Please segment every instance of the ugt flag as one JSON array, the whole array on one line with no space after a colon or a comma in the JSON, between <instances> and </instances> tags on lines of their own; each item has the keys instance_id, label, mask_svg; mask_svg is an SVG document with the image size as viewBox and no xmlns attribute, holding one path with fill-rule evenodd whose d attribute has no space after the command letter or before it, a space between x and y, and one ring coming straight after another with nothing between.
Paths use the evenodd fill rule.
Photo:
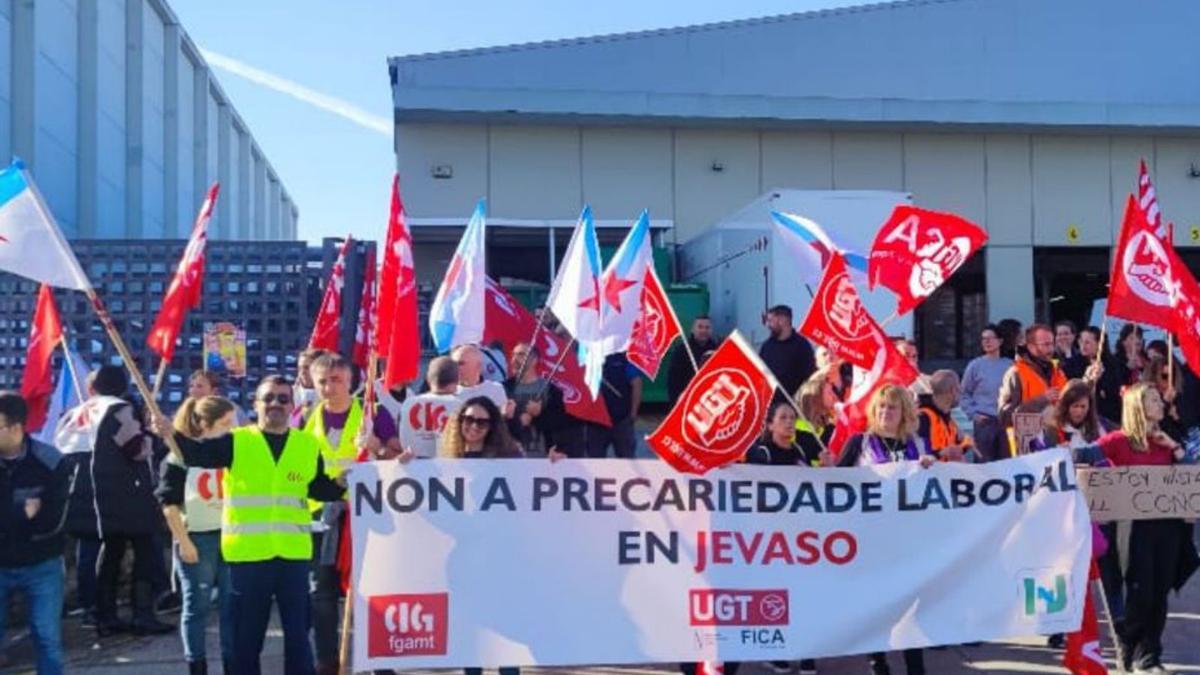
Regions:
<instances>
[{"instance_id":1,"label":"ugt flag","mask_svg":"<svg viewBox=\"0 0 1200 675\"><path fill-rule=\"evenodd\" d=\"M821 278L822 272L828 265L835 253L841 252L852 275L865 278L868 268L867 259L859 253L847 250L833 240L829 234L816 222L808 218L796 214L772 211L771 215L775 229L783 243L796 259L799 264L795 271L803 283L811 287L816 285Z\"/></svg>"},{"instance_id":2,"label":"ugt flag","mask_svg":"<svg viewBox=\"0 0 1200 675\"><path fill-rule=\"evenodd\" d=\"M857 366L868 368L873 364L880 345L886 343L887 339L881 328L863 305L849 274L842 254L835 252L831 258L799 332L827 348L833 356L846 360Z\"/></svg>"},{"instance_id":3,"label":"ugt flag","mask_svg":"<svg viewBox=\"0 0 1200 675\"><path fill-rule=\"evenodd\" d=\"M481 342L483 338L486 297L485 238L485 222L486 200L480 199L455 252L432 304L429 317L431 334L438 353L445 353L457 345Z\"/></svg>"},{"instance_id":4,"label":"ugt flag","mask_svg":"<svg viewBox=\"0 0 1200 675\"><path fill-rule=\"evenodd\" d=\"M0 271L5 271L56 287L87 291L91 285L23 164L20 160L14 159L10 166L0 172Z\"/></svg>"},{"instance_id":5,"label":"ugt flag","mask_svg":"<svg viewBox=\"0 0 1200 675\"><path fill-rule=\"evenodd\" d=\"M966 260L987 242L988 237L985 231L969 221L954 214L943 213L901 204L896 207L890 217L878 231L869 254L869 287L873 289L880 284L891 290L898 298L897 315L904 315L926 299L964 264Z\"/></svg>"},{"instance_id":6,"label":"ugt flag","mask_svg":"<svg viewBox=\"0 0 1200 675\"><path fill-rule=\"evenodd\" d=\"M761 434L764 419L778 383L736 328L702 366L659 427L647 439L648 444L662 459L681 472L703 474L712 468L737 461Z\"/></svg>"},{"instance_id":7,"label":"ugt flag","mask_svg":"<svg viewBox=\"0 0 1200 675\"><path fill-rule=\"evenodd\" d=\"M853 434L865 431L867 424L867 407L875 392L889 384L907 388L920 375L890 340L886 340L877 346L874 359L869 368L854 367L851 389L845 402L836 405L835 430L828 446L832 452L839 453L843 445Z\"/></svg>"},{"instance_id":8,"label":"ugt flag","mask_svg":"<svg viewBox=\"0 0 1200 675\"><path fill-rule=\"evenodd\" d=\"M308 347L336 352L339 350L340 320L342 305L342 293L345 281L345 259L352 242L351 238L348 234L341 247L330 276L315 322Z\"/></svg>"},{"instance_id":9,"label":"ugt flag","mask_svg":"<svg viewBox=\"0 0 1200 675\"><path fill-rule=\"evenodd\" d=\"M682 335L682 327L658 278L653 265L647 267L640 303L640 313L633 327L631 340L627 352L628 361L640 370L651 380L656 379L662 360L674 339Z\"/></svg>"},{"instance_id":10,"label":"ugt flag","mask_svg":"<svg viewBox=\"0 0 1200 675\"><path fill-rule=\"evenodd\" d=\"M51 395L54 391L53 374L51 363L54 351L62 341L64 329L49 285L41 284L37 304L30 328L25 367L21 382L20 393L29 406L25 428L32 433L41 430L46 421Z\"/></svg>"},{"instance_id":11,"label":"ugt flag","mask_svg":"<svg viewBox=\"0 0 1200 675\"><path fill-rule=\"evenodd\" d=\"M601 296L600 282L602 271L600 252L592 214L590 206L585 206L569 243L550 292L546 305L567 331L579 342L586 345L596 342L600 338Z\"/></svg>"},{"instance_id":12,"label":"ugt flag","mask_svg":"<svg viewBox=\"0 0 1200 675\"><path fill-rule=\"evenodd\" d=\"M170 361L173 357L175 344L187 311L200 305L206 258L207 227L219 192L219 184L214 182L201 206L184 253L166 293L159 312L149 332L146 345L163 360Z\"/></svg>"},{"instance_id":13,"label":"ugt flag","mask_svg":"<svg viewBox=\"0 0 1200 675\"><path fill-rule=\"evenodd\" d=\"M1157 237L1134 198L1131 194L1128 198L1121 232L1115 252L1106 311L1107 315L1171 330L1175 321L1175 314L1172 308L1171 289L1174 283L1175 271L1167 246Z\"/></svg>"}]
</instances>

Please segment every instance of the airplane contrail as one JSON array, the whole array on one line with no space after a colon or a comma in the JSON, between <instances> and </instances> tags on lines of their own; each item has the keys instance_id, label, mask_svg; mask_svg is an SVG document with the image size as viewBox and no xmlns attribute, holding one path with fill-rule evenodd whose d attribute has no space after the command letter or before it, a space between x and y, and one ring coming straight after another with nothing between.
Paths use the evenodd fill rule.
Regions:
<instances>
[{"instance_id":1,"label":"airplane contrail","mask_svg":"<svg viewBox=\"0 0 1200 675\"><path fill-rule=\"evenodd\" d=\"M231 74L287 95L343 118L366 129L391 137L393 133L392 121L385 117L373 114L345 101L313 90L300 84L261 70L238 60L201 48L200 52L209 64Z\"/></svg>"}]
</instances>

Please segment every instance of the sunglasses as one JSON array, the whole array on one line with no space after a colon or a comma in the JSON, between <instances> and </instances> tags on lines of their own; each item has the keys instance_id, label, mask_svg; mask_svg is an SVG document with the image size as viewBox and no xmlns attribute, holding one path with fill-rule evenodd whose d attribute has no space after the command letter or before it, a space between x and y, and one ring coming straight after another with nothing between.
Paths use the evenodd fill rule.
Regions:
<instances>
[{"instance_id":1,"label":"sunglasses","mask_svg":"<svg viewBox=\"0 0 1200 675\"><path fill-rule=\"evenodd\" d=\"M282 394L268 393L259 398L263 403L268 404L277 403L285 405L290 403L292 399L290 394Z\"/></svg>"},{"instance_id":2,"label":"sunglasses","mask_svg":"<svg viewBox=\"0 0 1200 675\"><path fill-rule=\"evenodd\" d=\"M480 428L488 428L491 424L491 419L486 417L480 417L465 415L460 418L460 422L462 426L466 426L471 425Z\"/></svg>"}]
</instances>

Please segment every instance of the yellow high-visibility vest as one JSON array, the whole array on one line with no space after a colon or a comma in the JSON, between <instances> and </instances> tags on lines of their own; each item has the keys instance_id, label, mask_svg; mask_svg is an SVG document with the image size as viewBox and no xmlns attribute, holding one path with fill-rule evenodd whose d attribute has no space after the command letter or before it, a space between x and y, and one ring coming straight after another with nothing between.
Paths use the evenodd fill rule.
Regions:
<instances>
[{"instance_id":1,"label":"yellow high-visibility vest","mask_svg":"<svg viewBox=\"0 0 1200 675\"><path fill-rule=\"evenodd\" d=\"M221 548L224 559L229 562L252 562L280 558L288 560L308 560L312 558L311 516L307 505L308 485L315 477L320 449L316 438L304 431L290 430L279 460L275 461L262 431L255 427L243 427L233 430L233 461L224 478L225 503L222 515Z\"/></svg>"}]
</instances>

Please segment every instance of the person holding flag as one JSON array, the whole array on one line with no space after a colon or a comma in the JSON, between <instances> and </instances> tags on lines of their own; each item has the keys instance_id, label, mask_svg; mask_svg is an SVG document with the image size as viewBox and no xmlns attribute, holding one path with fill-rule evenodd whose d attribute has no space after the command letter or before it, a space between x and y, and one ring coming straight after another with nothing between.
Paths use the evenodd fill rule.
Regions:
<instances>
[{"instance_id":1,"label":"person holding flag","mask_svg":"<svg viewBox=\"0 0 1200 675\"><path fill-rule=\"evenodd\" d=\"M380 458L398 456L401 451L393 419L385 410L377 410L373 419L367 419L362 404L351 395L352 364L338 354L324 354L309 367L318 399L302 423L302 428L316 438L328 478L335 479L356 462L361 448ZM345 502L334 501L323 504L313 499L309 504L313 511L313 549L316 553L311 573L313 640L318 673L336 673L338 665L338 601L340 590L340 579L337 567L340 527L345 509Z\"/></svg>"},{"instance_id":2,"label":"person holding flag","mask_svg":"<svg viewBox=\"0 0 1200 675\"><path fill-rule=\"evenodd\" d=\"M668 400L677 400L696 373L697 364L692 361L691 355L698 357L716 349L720 341L714 338L711 318L706 314L700 314L693 319L690 331L686 338L686 344L680 346L673 351L668 367Z\"/></svg>"},{"instance_id":3,"label":"person holding flag","mask_svg":"<svg viewBox=\"0 0 1200 675\"><path fill-rule=\"evenodd\" d=\"M520 379L515 377L506 381L506 389L513 404L513 414L508 421L510 435L519 443L527 456L540 457L546 455L549 448L555 447L555 434L566 422L562 391L548 379L540 375L540 353L534 345L523 342L513 346L510 358L510 371L515 374L521 372Z\"/></svg>"}]
</instances>

